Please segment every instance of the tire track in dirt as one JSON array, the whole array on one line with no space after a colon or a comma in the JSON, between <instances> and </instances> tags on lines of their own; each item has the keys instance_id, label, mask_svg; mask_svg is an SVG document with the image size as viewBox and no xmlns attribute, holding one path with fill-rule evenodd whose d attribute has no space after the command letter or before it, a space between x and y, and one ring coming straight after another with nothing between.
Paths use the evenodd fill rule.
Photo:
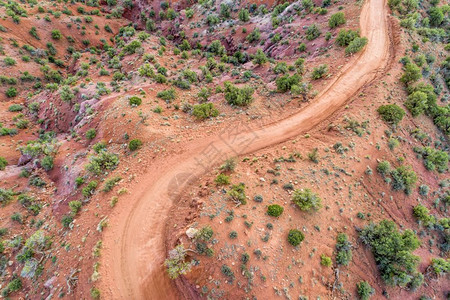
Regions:
<instances>
[{"instance_id":1,"label":"tire track in dirt","mask_svg":"<svg viewBox=\"0 0 450 300\"><path fill-rule=\"evenodd\" d=\"M217 136L202 140L180 145L181 153L171 157L157 159L150 172L140 179L140 184L133 192L134 198L127 203L120 202L110 216L109 226L104 235L103 243L104 247L101 262L102 279L100 285L104 299L176 299L180 297L166 273L163 264L166 254L165 243L165 222L170 208L176 201L178 193L207 170L198 164L199 154L213 145L214 151L220 152L220 160L236 155L233 149L238 151L238 155L244 155L285 141L308 131L331 116L364 86L383 74L390 59L390 40L386 0L368 0L363 7L360 18L361 35L367 37L369 41L363 52L352 58L339 75L307 106L291 117L258 129L221 138ZM245 149L241 148L242 139L250 139L254 140Z\"/></svg>"}]
</instances>

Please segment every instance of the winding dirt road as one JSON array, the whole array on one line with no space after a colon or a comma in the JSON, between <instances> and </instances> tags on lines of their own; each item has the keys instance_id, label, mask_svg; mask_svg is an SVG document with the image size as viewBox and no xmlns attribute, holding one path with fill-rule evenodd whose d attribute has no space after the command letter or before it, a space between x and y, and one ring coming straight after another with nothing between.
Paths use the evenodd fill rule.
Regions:
<instances>
[{"instance_id":1,"label":"winding dirt road","mask_svg":"<svg viewBox=\"0 0 450 300\"><path fill-rule=\"evenodd\" d=\"M275 124L262 128L245 132L240 132L237 136L231 133L206 139L185 145L184 150L178 155L158 160L153 170L140 179L138 190L133 191L134 198L127 203L120 202L111 215L103 241L104 246L101 264L102 279L101 284L102 293L105 299L175 299L179 297L164 269L163 263L166 253L164 242L165 222L171 206L176 198L177 192L188 186L189 182L206 171L197 161L202 160L205 164L212 162L201 155L205 153L218 153L221 161L230 156L236 156L235 150L242 155L277 144L306 132L327 119L347 102L349 98L364 86L375 79L384 72L390 57L390 43L388 19L388 10L385 0L366 0L360 18L361 35L368 37L369 42L364 51L353 58L319 96L310 104L294 115ZM243 147L242 141L251 141Z\"/></svg>"}]
</instances>

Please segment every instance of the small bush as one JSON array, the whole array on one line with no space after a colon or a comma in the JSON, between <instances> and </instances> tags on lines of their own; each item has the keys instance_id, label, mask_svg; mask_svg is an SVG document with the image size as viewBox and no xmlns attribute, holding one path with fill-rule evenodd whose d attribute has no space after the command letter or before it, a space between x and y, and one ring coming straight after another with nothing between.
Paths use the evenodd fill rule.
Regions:
<instances>
[{"instance_id":1,"label":"small bush","mask_svg":"<svg viewBox=\"0 0 450 300\"><path fill-rule=\"evenodd\" d=\"M391 171L391 175L393 180L392 188L395 190L403 190L406 194L410 194L412 189L417 181L417 176L410 166L401 166Z\"/></svg>"},{"instance_id":2,"label":"small bush","mask_svg":"<svg viewBox=\"0 0 450 300\"><path fill-rule=\"evenodd\" d=\"M168 103L172 102L176 97L176 93L174 88L170 88L170 89L165 90L157 93L157 97L162 99L166 101Z\"/></svg>"},{"instance_id":3,"label":"small bush","mask_svg":"<svg viewBox=\"0 0 450 300\"><path fill-rule=\"evenodd\" d=\"M230 158L226 160L223 165L220 166L220 170L224 171L225 172L233 172L235 170L236 166L236 161L232 158Z\"/></svg>"},{"instance_id":4,"label":"small bush","mask_svg":"<svg viewBox=\"0 0 450 300\"><path fill-rule=\"evenodd\" d=\"M359 33L358 31L348 30L343 29L341 30L340 30L336 39L336 44L337 44L342 47L347 46L351 43L354 39L359 37Z\"/></svg>"},{"instance_id":5,"label":"small bush","mask_svg":"<svg viewBox=\"0 0 450 300\"><path fill-rule=\"evenodd\" d=\"M94 193L98 185L98 182L93 180L94 181L89 182L89 184L85 187L82 189L82 193L85 198L90 198Z\"/></svg>"},{"instance_id":6,"label":"small bush","mask_svg":"<svg viewBox=\"0 0 450 300\"><path fill-rule=\"evenodd\" d=\"M320 29L319 28L316 24L312 24L314 25L311 25L307 28L305 33L306 35L306 39L310 41L315 39L319 37L321 33Z\"/></svg>"},{"instance_id":7,"label":"small bush","mask_svg":"<svg viewBox=\"0 0 450 300\"><path fill-rule=\"evenodd\" d=\"M11 87L7 89L5 93L5 94L8 98L12 98L16 96L17 96L17 89L13 87Z\"/></svg>"},{"instance_id":8,"label":"small bush","mask_svg":"<svg viewBox=\"0 0 450 300\"><path fill-rule=\"evenodd\" d=\"M73 221L73 217L70 215L65 215L62 219L61 221L64 228L69 228Z\"/></svg>"},{"instance_id":9,"label":"small bush","mask_svg":"<svg viewBox=\"0 0 450 300\"><path fill-rule=\"evenodd\" d=\"M12 66L16 65L16 60L10 57L5 57L4 60L5 65L8 66Z\"/></svg>"},{"instance_id":10,"label":"small bush","mask_svg":"<svg viewBox=\"0 0 450 300\"><path fill-rule=\"evenodd\" d=\"M328 71L328 66L325 64L323 64L313 69L311 76L312 79L315 80L319 79L326 75L326 74Z\"/></svg>"},{"instance_id":11,"label":"small bush","mask_svg":"<svg viewBox=\"0 0 450 300\"><path fill-rule=\"evenodd\" d=\"M60 31L58 30L52 30L51 33L52 39L59 40L62 38L62 35Z\"/></svg>"},{"instance_id":12,"label":"small bush","mask_svg":"<svg viewBox=\"0 0 450 300\"><path fill-rule=\"evenodd\" d=\"M412 63L408 63L405 67L405 71L401 78L400 77L400 81L408 85L413 82L415 82L421 78L422 76L421 69L416 65Z\"/></svg>"},{"instance_id":13,"label":"small bush","mask_svg":"<svg viewBox=\"0 0 450 300\"><path fill-rule=\"evenodd\" d=\"M17 112L22 111L24 107L22 105L18 104L11 104L13 105L9 106L8 110L11 112Z\"/></svg>"},{"instance_id":14,"label":"small bush","mask_svg":"<svg viewBox=\"0 0 450 300\"><path fill-rule=\"evenodd\" d=\"M133 96L129 98L129 105L134 106L138 106L142 104L142 99L136 96Z\"/></svg>"},{"instance_id":15,"label":"small bush","mask_svg":"<svg viewBox=\"0 0 450 300\"><path fill-rule=\"evenodd\" d=\"M69 206L73 214L77 214L80 210L82 206L82 202L77 200L74 200L69 202Z\"/></svg>"},{"instance_id":16,"label":"small bush","mask_svg":"<svg viewBox=\"0 0 450 300\"><path fill-rule=\"evenodd\" d=\"M383 120L389 123L396 125L402 120L405 114L405 111L400 107L395 104L390 104L388 105L383 105L378 108L377 111L380 115Z\"/></svg>"},{"instance_id":17,"label":"small bush","mask_svg":"<svg viewBox=\"0 0 450 300\"><path fill-rule=\"evenodd\" d=\"M342 265L348 266L349 263L352 259L352 250L351 252L352 244L348 241L348 237L345 233L341 233L337 235L336 252L336 260L337 264Z\"/></svg>"},{"instance_id":18,"label":"small bush","mask_svg":"<svg viewBox=\"0 0 450 300\"><path fill-rule=\"evenodd\" d=\"M85 135L88 140L91 140L95 138L97 133L96 134L96 130L94 129L90 129L86 131Z\"/></svg>"},{"instance_id":19,"label":"small bush","mask_svg":"<svg viewBox=\"0 0 450 300\"><path fill-rule=\"evenodd\" d=\"M45 157L41 159L41 166L47 171L49 171L53 169L54 165L54 160L52 156L45 156Z\"/></svg>"},{"instance_id":20,"label":"small bush","mask_svg":"<svg viewBox=\"0 0 450 300\"><path fill-rule=\"evenodd\" d=\"M362 281L358 283L357 284L357 290L359 298L359 299L363 300L367 300L369 299L374 295L375 291L370 285L367 281Z\"/></svg>"},{"instance_id":21,"label":"small bush","mask_svg":"<svg viewBox=\"0 0 450 300\"><path fill-rule=\"evenodd\" d=\"M371 248L373 254L380 273L382 278L387 284L396 285L403 287L411 287L412 284L416 285L416 281L420 276L416 268L420 259L411 253L419 247L420 242L412 230L406 230L402 233L399 232L395 223L390 220L384 220L377 224L371 223L360 232L360 238L362 242Z\"/></svg>"},{"instance_id":22,"label":"small bush","mask_svg":"<svg viewBox=\"0 0 450 300\"><path fill-rule=\"evenodd\" d=\"M3 157L0 157L0 170L5 170L5 169L8 164L7 160Z\"/></svg>"},{"instance_id":23,"label":"small bush","mask_svg":"<svg viewBox=\"0 0 450 300\"><path fill-rule=\"evenodd\" d=\"M218 175L215 179L215 183L218 185L226 185L230 184L230 177L222 173Z\"/></svg>"},{"instance_id":24,"label":"small bush","mask_svg":"<svg viewBox=\"0 0 450 300\"><path fill-rule=\"evenodd\" d=\"M268 60L268 59L265 53L260 49L258 49L253 58L253 62L257 65L261 65L267 62Z\"/></svg>"},{"instance_id":25,"label":"small bush","mask_svg":"<svg viewBox=\"0 0 450 300\"><path fill-rule=\"evenodd\" d=\"M291 90L293 86L297 86L299 83L301 79L300 75L296 74L290 76L287 74L276 79L277 91L281 93L287 92L287 91Z\"/></svg>"},{"instance_id":26,"label":"small bush","mask_svg":"<svg viewBox=\"0 0 450 300\"><path fill-rule=\"evenodd\" d=\"M94 287L92 287L90 293L92 298L95 299L100 299L100 290L98 288Z\"/></svg>"},{"instance_id":27,"label":"small bush","mask_svg":"<svg viewBox=\"0 0 450 300\"><path fill-rule=\"evenodd\" d=\"M381 161L377 166L377 172L384 176L388 175L390 172L390 166L391 168L389 161Z\"/></svg>"},{"instance_id":28,"label":"small bush","mask_svg":"<svg viewBox=\"0 0 450 300\"><path fill-rule=\"evenodd\" d=\"M219 111L214 107L213 103L204 103L200 104L194 105L192 113L197 119L202 120L209 118L216 117L219 115Z\"/></svg>"},{"instance_id":29,"label":"small bush","mask_svg":"<svg viewBox=\"0 0 450 300\"><path fill-rule=\"evenodd\" d=\"M360 51L360 50L364 48L364 46L368 43L368 39L365 37L355 37L357 38L353 39L345 49L345 53L346 55L353 54Z\"/></svg>"},{"instance_id":30,"label":"small bush","mask_svg":"<svg viewBox=\"0 0 450 300\"><path fill-rule=\"evenodd\" d=\"M243 183L238 183L240 184L232 185L230 189L227 193L228 195L233 201L234 202L238 204L246 204L245 184Z\"/></svg>"},{"instance_id":31,"label":"small bush","mask_svg":"<svg viewBox=\"0 0 450 300\"><path fill-rule=\"evenodd\" d=\"M304 190L296 189L293 194L292 201L303 211L318 210L321 208L321 199L318 195L314 193L309 189L302 189Z\"/></svg>"},{"instance_id":32,"label":"small bush","mask_svg":"<svg viewBox=\"0 0 450 300\"><path fill-rule=\"evenodd\" d=\"M137 139L134 139L130 141L128 145L130 151L134 151L140 148L142 145L143 144L141 140Z\"/></svg>"},{"instance_id":33,"label":"small bush","mask_svg":"<svg viewBox=\"0 0 450 300\"><path fill-rule=\"evenodd\" d=\"M122 179L123 178L119 176L115 176L105 181L103 188L104 193L105 192L108 192L112 190Z\"/></svg>"},{"instance_id":34,"label":"small bush","mask_svg":"<svg viewBox=\"0 0 450 300\"><path fill-rule=\"evenodd\" d=\"M244 88L239 88L235 86L229 82L225 82L224 85L225 89L224 94L225 92L225 99L227 100L228 104L238 106L248 106L253 100L252 96L254 92L254 89L248 86L242 87Z\"/></svg>"},{"instance_id":35,"label":"small bush","mask_svg":"<svg viewBox=\"0 0 450 300\"><path fill-rule=\"evenodd\" d=\"M300 231L296 229L291 229L288 234L287 241L288 239L289 244L291 244L293 246L298 246L304 239L304 234Z\"/></svg>"},{"instance_id":36,"label":"small bush","mask_svg":"<svg viewBox=\"0 0 450 300\"><path fill-rule=\"evenodd\" d=\"M343 12L339 12L332 15L331 16L328 22L330 28L332 29L346 23L346 19L344 14Z\"/></svg>"},{"instance_id":37,"label":"small bush","mask_svg":"<svg viewBox=\"0 0 450 300\"><path fill-rule=\"evenodd\" d=\"M283 213L284 209L283 207L277 204L272 204L274 205L269 205L267 210L267 214L270 216L277 217L281 215Z\"/></svg>"},{"instance_id":38,"label":"small bush","mask_svg":"<svg viewBox=\"0 0 450 300\"><path fill-rule=\"evenodd\" d=\"M229 278L227 279L231 282L233 282L233 281L235 277L234 273L233 272L230 267L226 266L228 265L223 265L221 268L221 270L222 274L223 274Z\"/></svg>"},{"instance_id":39,"label":"small bush","mask_svg":"<svg viewBox=\"0 0 450 300\"><path fill-rule=\"evenodd\" d=\"M320 264L323 266L330 267L332 264L332 259L324 254L321 255L321 260Z\"/></svg>"}]
</instances>

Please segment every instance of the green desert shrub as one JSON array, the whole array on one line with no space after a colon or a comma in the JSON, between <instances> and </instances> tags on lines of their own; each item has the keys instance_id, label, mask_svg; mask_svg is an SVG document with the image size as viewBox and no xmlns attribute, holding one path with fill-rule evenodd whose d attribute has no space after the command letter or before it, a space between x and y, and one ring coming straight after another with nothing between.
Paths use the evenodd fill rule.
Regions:
<instances>
[{"instance_id":1,"label":"green desert shrub","mask_svg":"<svg viewBox=\"0 0 450 300\"><path fill-rule=\"evenodd\" d=\"M410 166L399 166L399 167L391 171L390 175L392 176L392 188L395 190L403 190L406 194L410 194L412 189L417 181L417 176Z\"/></svg>"},{"instance_id":2,"label":"green desert shrub","mask_svg":"<svg viewBox=\"0 0 450 300\"><path fill-rule=\"evenodd\" d=\"M86 138L89 140L91 140L95 138L97 133L96 134L96 130L92 128L92 129L87 130L85 134Z\"/></svg>"},{"instance_id":3,"label":"green desert shrub","mask_svg":"<svg viewBox=\"0 0 450 300\"><path fill-rule=\"evenodd\" d=\"M342 47L345 47L349 45L352 41L360 36L358 31L348 30L343 29L341 30L340 30L337 37L336 38L336 44Z\"/></svg>"},{"instance_id":4,"label":"green desert shrub","mask_svg":"<svg viewBox=\"0 0 450 300\"><path fill-rule=\"evenodd\" d=\"M253 100L252 96L254 92L254 89L248 86L242 87L244 88L239 88L229 82L225 82L224 84L225 90L224 89L225 98L228 103L228 104L238 106L248 106Z\"/></svg>"},{"instance_id":5,"label":"green desert shrub","mask_svg":"<svg viewBox=\"0 0 450 300\"><path fill-rule=\"evenodd\" d=\"M304 239L304 234L300 231L296 229L291 229L288 234L287 241L288 239L289 244L291 244L293 246L298 246Z\"/></svg>"},{"instance_id":6,"label":"green desert shrub","mask_svg":"<svg viewBox=\"0 0 450 300\"><path fill-rule=\"evenodd\" d=\"M374 295L375 291L370 285L367 281L359 281L361 282L357 283L357 292L360 300L368 300Z\"/></svg>"},{"instance_id":7,"label":"green desert shrub","mask_svg":"<svg viewBox=\"0 0 450 300\"><path fill-rule=\"evenodd\" d=\"M82 206L82 202L77 200L74 200L69 202L69 206L73 214L77 214L80 210Z\"/></svg>"},{"instance_id":8,"label":"green desert shrub","mask_svg":"<svg viewBox=\"0 0 450 300\"><path fill-rule=\"evenodd\" d=\"M134 139L129 142L128 147L130 151L134 151L140 148L142 145L143 144L141 140L139 139Z\"/></svg>"},{"instance_id":9,"label":"green desert shrub","mask_svg":"<svg viewBox=\"0 0 450 300\"><path fill-rule=\"evenodd\" d=\"M272 204L274 205L269 205L267 210L267 214L270 216L277 217L281 215L283 213L284 209L283 207L277 204Z\"/></svg>"},{"instance_id":10,"label":"green desert shrub","mask_svg":"<svg viewBox=\"0 0 450 300\"><path fill-rule=\"evenodd\" d=\"M54 165L54 160L52 156L49 155L44 157L41 160L41 166L47 171L49 171L53 169Z\"/></svg>"},{"instance_id":11,"label":"green desert shrub","mask_svg":"<svg viewBox=\"0 0 450 300\"><path fill-rule=\"evenodd\" d=\"M383 105L378 108L377 111L385 122L396 125L402 120L405 114L405 112L402 108L395 104L389 104L387 105Z\"/></svg>"},{"instance_id":12,"label":"green desert shrub","mask_svg":"<svg viewBox=\"0 0 450 300\"><path fill-rule=\"evenodd\" d=\"M348 239L347 235L343 233L339 233L337 237L336 250L336 260L337 264L342 265L348 266L349 263L352 259L352 245Z\"/></svg>"},{"instance_id":13,"label":"green desert shrub","mask_svg":"<svg viewBox=\"0 0 450 300\"><path fill-rule=\"evenodd\" d=\"M407 63L405 67L405 71L401 78L399 80L407 85L411 84L410 83L418 81L422 76L421 70L418 66L413 63Z\"/></svg>"},{"instance_id":14,"label":"green desert shrub","mask_svg":"<svg viewBox=\"0 0 450 300\"><path fill-rule=\"evenodd\" d=\"M136 96L133 96L129 98L129 105L134 106L138 106L142 104L142 99Z\"/></svg>"},{"instance_id":15,"label":"green desert shrub","mask_svg":"<svg viewBox=\"0 0 450 300\"><path fill-rule=\"evenodd\" d=\"M317 194L313 193L310 189L306 188L307 189L298 189L294 191L292 198L292 202L296 204L302 211L319 210L321 207L321 199Z\"/></svg>"},{"instance_id":16,"label":"green desert shrub","mask_svg":"<svg viewBox=\"0 0 450 300\"><path fill-rule=\"evenodd\" d=\"M447 171L448 167L449 160L449 156L447 152L429 147L413 147L414 152L418 153L423 160L426 168L431 171L437 170L439 173L443 173Z\"/></svg>"},{"instance_id":17,"label":"green desert shrub","mask_svg":"<svg viewBox=\"0 0 450 300\"><path fill-rule=\"evenodd\" d=\"M305 32L306 35L306 39L310 41L315 39L319 37L321 33L320 29L319 28L316 24L311 24L313 25L308 26Z\"/></svg>"},{"instance_id":18,"label":"green desert shrub","mask_svg":"<svg viewBox=\"0 0 450 300\"><path fill-rule=\"evenodd\" d=\"M12 98L16 96L17 96L17 89L13 87L11 87L7 89L5 93L5 94L8 98Z\"/></svg>"},{"instance_id":19,"label":"green desert shrub","mask_svg":"<svg viewBox=\"0 0 450 300\"><path fill-rule=\"evenodd\" d=\"M319 66L314 68L311 74L311 78L314 80L320 79L321 78L325 76L328 72L328 66L325 64L323 64Z\"/></svg>"},{"instance_id":20,"label":"green desert shrub","mask_svg":"<svg viewBox=\"0 0 450 300\"><path fill-rule=\"evenodd\" d=\"M226 185L230 184L230 177L225 174L221 173L215 178L215 183L218 185Z\"/></svg>"},{"instance_id":21,"label":"green desert shrub","mask_svg":"<svg viewBox=\"0 0 450 300\"><path fill-rule=\"evenodd\" d=\"M281 93L285 92L290 91L293 86L298 86L298 83L299 85L301 79L300 75L296 74L289 76L289 74L286 74L276 79L277 91Z\"/></svg>"},{"instance_id":22,"label":"green desert shrub","mask_svg":"<svg viewBox=\"0 0 450 300\"><path fill-rule=\"evenodd\" d=\"M216 117L219 115L219 111L214 107L213 103L201 103L203 104L198 104L193 106L193 110L192 113L197 119L202 120L209 118Z\"/></svg>"},{"instance_id":23,"label":"green desert shrub","mask_svg":"<svg viewBox=\"0 0 450 300\"><path fill-rule=\"evenodd\" d=\"M344 14L343 12L339 12L332 15L331 16L328 22L330 28L332 29L346 23L346 19Z\"/></svg>"},{"instance_id":24,"label":"green desert shrub","mask_svg":"<svg viewBox=\"0 0 450 300\"><path fill-rule=\"evenodd\" d=\"M331 257L329 257L324 254L321 255L321 260L320 264L323 266L330 267L332 265L332 261Z\"/></svg>"},{"instance_id":25,"label":"green desert shrub","mask_svg":"<svg viewBox=\"0 0 450 300\"><path fill-rule=\"evenodd\" d=\"M98 182L94 180L92 181L90 181L82 190L82 195L86 198L90 198L94 193L98 186Z\"/></svg>"},{"instance_id":26,"label":"green desert shrub","mask_svg":"<svg viewBox=\"0 0 450 300\"><path fill-rule=\"evenodd\" d=\"M166 101L168 103L172 102L176 97L176 92L174 88L170 88L170 89L165 90L157 93L157 97L162 99Z\"/></svg>"},{"instance_id":27,"label":"green desert shrub","mask_svg":"<svg viewBox=\"0 0 450 300\"><path fill-rule=\"evenodd\" d=\"M384 220L377 224L371 223L361 230L359 236L363 243L370 248L374 256L378 269L381 274L381 278L389 285L397 285L401 287L409 287L421 277L416 269L419 262L419 258L411 253L419 247L420 242L412 230L406 230L402 233L398 231L396 224L390 220Z\"/></svg>"},{"instance_id":28,"label":"green desert shrub","mask_svg":"<svg viewBox=\"0 0 450 300\"><path fill-rule=\"evenodd\" d=\"M244 183L240 183L238 184L232 185L230 189L227 193L231 200L239 204L246 204L245 184Z\"/></svg>"},{"instance_id":29,"label":"green desert shrub","mask_svg":"<svg viewBox=\"0 0 450 300\"><path fill-rule=\"evenodd\" d=\"M355 37L357 38L353 39L345 49L345 53L346 55L353 54L360 51L360 50L364 48L364 46L368 43L368 39L365 37Z\"/></svg>"},{"instance_id":30,"label":"green desert shrub","mask_svg":"<svg viewBox=\"0 0 450 300\"><path fill-rule=\"evenodd\" d=\"M107 170L112 170L116 168L119 163L119 158L117 154L106 152L108 151L101 151L98 155L94 155L90 157L90 161L86 166L86 170L94 174L95 175L99 175L103 172Z\"/></svg>"},{"instance_id":31,"label":"green desert shrub","mask_svg":"<svg viewBox=\"0 0 450 300\"><path fill-rule=\"evenodd\" d=\"M62 33L58 30L56 29L51 31L51 35L52 39L59 40L62 38Z\"/></svg>"},{"instance_id":32,"label":"green desert shrub","mask_svg":"<svg viewBox=\"0 0 450 300\"><path fill-rule=\"evenodd\" d=\"M0 170L5 170L5 169L8 164L7 160L3 157L0 157Z\"/></svg>"}]
</instances>

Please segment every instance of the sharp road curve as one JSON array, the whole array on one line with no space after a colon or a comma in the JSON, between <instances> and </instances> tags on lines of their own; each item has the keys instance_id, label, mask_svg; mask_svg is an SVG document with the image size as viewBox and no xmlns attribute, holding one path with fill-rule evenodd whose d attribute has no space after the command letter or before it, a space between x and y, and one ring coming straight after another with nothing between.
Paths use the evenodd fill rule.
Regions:
<instances>
[{"instance_id":1,"label":"sharp road curve","mask_svg":"<svg viewBox=\"0 0 450 300\"><path fill-rule=\"evenodd\" d=\"M132 192L133 197L119 203L109 217L109 226L104 235L101 265L101 291L105 299L176 299L180 297L166 274L163 264L166 254L164 243L165 222L174 199L173 191L181 190L189 185L189 181L178 180L182 174L200 175L206 171L196 163L199 155L212 141L216 150L220 151L223 158L235 155L229 146L236 142L233 136L225 138L212 137L188 144L180 154L158 159L153 169L139 179L139 186ZM239 140L246 137L254 141L239 154L244 155L285 141L308 131L331 116L364 86L375 79L384 72L391 56L387 0L366 0L360 18L361 35L368 38L368 43L364 50L350 61L326 88L308 105L292 116L273 124L240 135Z\"/></svg>"}]
</instances>

